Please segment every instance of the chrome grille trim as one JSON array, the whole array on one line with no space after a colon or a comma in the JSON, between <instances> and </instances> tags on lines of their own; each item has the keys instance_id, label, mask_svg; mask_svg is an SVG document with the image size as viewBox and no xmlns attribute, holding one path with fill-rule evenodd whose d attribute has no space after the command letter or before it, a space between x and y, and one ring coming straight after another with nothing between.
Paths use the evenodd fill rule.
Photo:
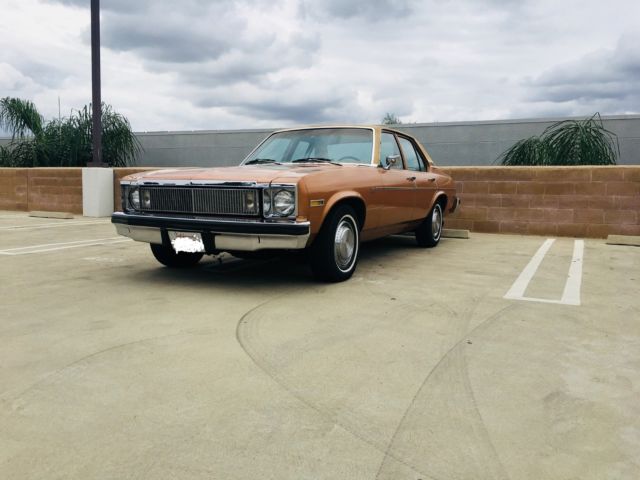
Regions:
<instances>
[{"instance_id":1,"label":"chrome grille trim","mask_svg":"<svg viewBox=\"0 0 640 480\"><path fill-rule=\"evenodd\" d=\"M258 216L260 213L260 198L258 189L252 188L189 187L163 186L158 186L140 185L140 192L141 200L148 191L151 202L151 208L140 207L140 211L157 213L158 212L192 214ZM254 208L245 207L244 196L249 193L254 193Z\"/></svg>"}]
</instances>

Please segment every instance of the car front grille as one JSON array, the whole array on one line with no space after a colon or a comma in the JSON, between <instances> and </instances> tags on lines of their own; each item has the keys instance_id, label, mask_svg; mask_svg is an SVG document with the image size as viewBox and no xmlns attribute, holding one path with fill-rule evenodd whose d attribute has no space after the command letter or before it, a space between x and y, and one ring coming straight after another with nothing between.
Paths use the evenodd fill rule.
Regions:
<instances>
[{"instance_id":1,"label":"car front grille","mask_svg":"<svg viewBox=\"0 0 640 480\"><path fill-rule=\"evenodd\" d=\"M147 194L150 199L150 206L141 205L140 210L144 212L163 213L172 213L218 215L259 216L259 195L257 189L243 188L192 187L140 186L140 199L145 198ZM245 200L253 195L253 205Z\"/></svg>"}]
</instances>

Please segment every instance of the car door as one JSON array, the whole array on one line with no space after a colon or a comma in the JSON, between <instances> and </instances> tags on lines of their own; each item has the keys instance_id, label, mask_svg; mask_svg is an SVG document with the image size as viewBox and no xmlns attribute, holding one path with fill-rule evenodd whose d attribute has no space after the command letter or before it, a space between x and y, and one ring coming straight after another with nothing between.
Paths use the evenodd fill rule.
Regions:
<instances>
[{"instance_id":1,"label":"car door","mask_svg":"<svg viewBox=\"0 0 640 480\"><path fill-rule=\"evenodd\" d=\"M406 223L415 219L415 199L416 177L412 172L408 172L405 168L395 134L391 132L382 131L381 135L380 154L380 165L386 166L386 158L396 156L398 161L388 169L380 168L380 173L383 178L382 186L384 206L381 218L381 227Z\"/></svg>"},{"instance_id":2,"label":"car door","mask_svg":"<svg viewBox=\"0 0 640 480\"><path fill-rule=\"evenodd\" d=\"M398 135L398 141L401 148L407 169L408 177L414 177L416 185L415 192L414 219L420 219L425 218L428 213L433 202L437 187L437 178L435 174L428 171L426 167L427 163L421 154L420 150L411 139Z\"/></svg>"}]
</instances>

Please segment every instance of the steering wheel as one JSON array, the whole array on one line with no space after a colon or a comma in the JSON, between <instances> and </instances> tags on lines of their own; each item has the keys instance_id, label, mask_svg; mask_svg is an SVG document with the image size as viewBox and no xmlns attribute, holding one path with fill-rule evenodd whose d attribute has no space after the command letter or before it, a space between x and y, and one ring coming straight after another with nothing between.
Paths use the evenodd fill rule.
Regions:
<instances>
[{"instance_id":1,"label":"steering wheel","mask_svg":"<svg viewBox=\"0 0 640 480\"><path fill-rule=\"evenodd\" d=\"M343 157L342 157L337 161L340 162L341 162L348 159L351 159L357 162L360 162L360 159L353 156L348 155Z\"/></svg>"}]
</instances>

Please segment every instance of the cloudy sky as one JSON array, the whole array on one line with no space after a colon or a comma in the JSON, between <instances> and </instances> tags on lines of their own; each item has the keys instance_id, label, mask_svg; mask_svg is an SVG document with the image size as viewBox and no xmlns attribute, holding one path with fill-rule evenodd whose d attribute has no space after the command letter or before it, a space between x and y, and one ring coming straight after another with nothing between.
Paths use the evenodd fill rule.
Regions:
<instances>
[{"instance_id":1,"label":"cloudy sky","mask_svg":"<svg viewBox=\"0 0 640 480\"><path fill-rule=\"evenodd\" d=\"M394 112L403 122L433 122L578 115L640 113L640 2L636 0L184 0L101 0L103 100L128 117L135 131L254 128L330 122L379 123L386 112ZM58 97L63 116L91 101L89 0L0 0L0 95L31 99L47 117L58 116Z\"/></svg>"}]
</instances>

